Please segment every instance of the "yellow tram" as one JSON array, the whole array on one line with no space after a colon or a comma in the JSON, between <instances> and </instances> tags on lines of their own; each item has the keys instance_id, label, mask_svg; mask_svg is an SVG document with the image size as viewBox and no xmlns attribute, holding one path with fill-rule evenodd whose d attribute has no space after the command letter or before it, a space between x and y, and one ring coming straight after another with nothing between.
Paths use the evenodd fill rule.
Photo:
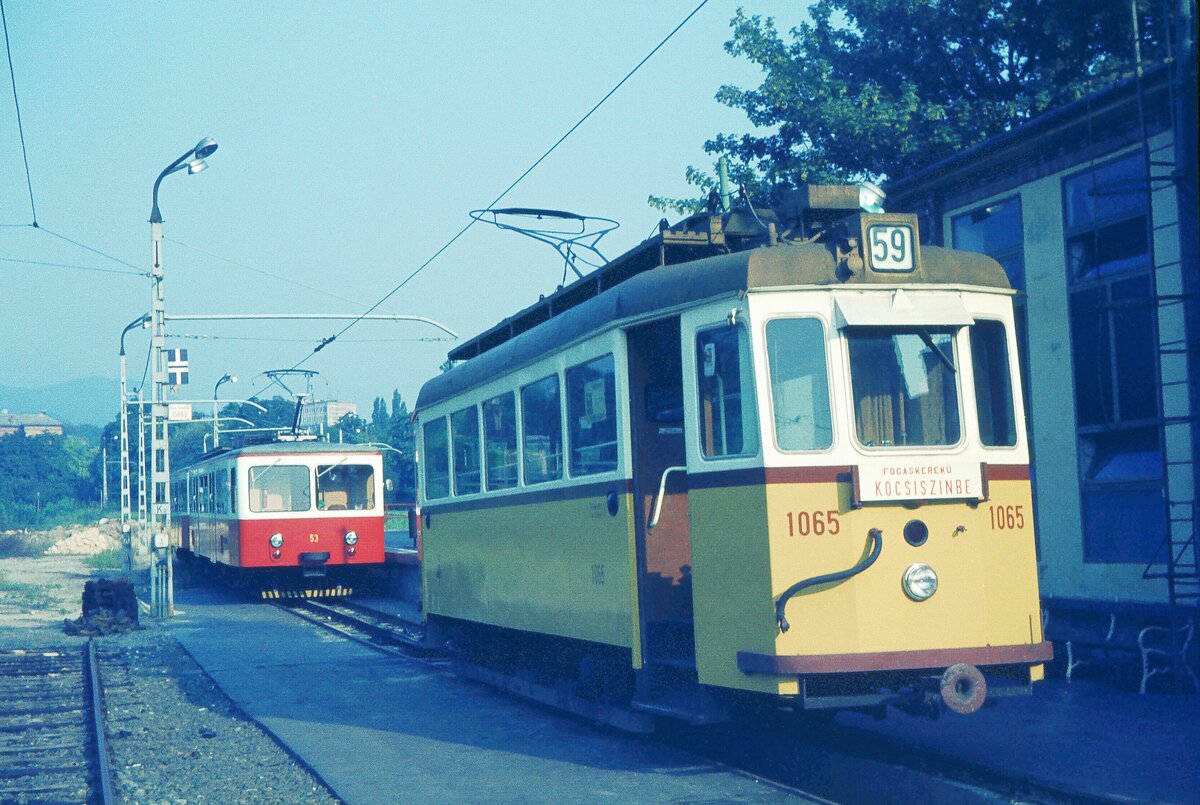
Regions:
<instances>
[{"instance_id":1,"label":"yellow tram","mask_svg":"<svg viewBox=\"0 0 1200 805\"><path fill-rule=\"evenodd\" d=\"M430 633L450 642L487 678L599 718L616 711L675 715L695 721L720 719L741 701L805 710L888 705L973 712L987 696L1029 692L1051 654L1040 620L1028 456L1010 288L1002 268L986 256L921 245L915 216L861 212L859 186L808 186L775 209L701 213L661 230L641 245L452 351L456 366L425 384L416 404L423 531L423 602Z\"/></svg>"}]
</instances>

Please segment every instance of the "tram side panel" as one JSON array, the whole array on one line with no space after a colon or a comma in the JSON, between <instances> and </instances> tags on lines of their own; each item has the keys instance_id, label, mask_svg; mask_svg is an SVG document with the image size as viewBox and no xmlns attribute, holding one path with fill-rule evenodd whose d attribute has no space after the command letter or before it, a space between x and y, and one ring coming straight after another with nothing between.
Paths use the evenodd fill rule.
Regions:
<instances>
[{"instance_id":1,"label":"tram side panel","mask_svg":"<svg viewBox=\"0 0 1200 805\"><path fill-rule=\"evenodd\" d=\"M425 505L426 524L422 534L426 613L434 615L628 648L635 644L632 584L634 565L630 508L631 496L623 479L478 501L438 505L436 500ZM609 491L618 491L616 514L610 514L606 498Z\"/></svg>"}]
</instances>

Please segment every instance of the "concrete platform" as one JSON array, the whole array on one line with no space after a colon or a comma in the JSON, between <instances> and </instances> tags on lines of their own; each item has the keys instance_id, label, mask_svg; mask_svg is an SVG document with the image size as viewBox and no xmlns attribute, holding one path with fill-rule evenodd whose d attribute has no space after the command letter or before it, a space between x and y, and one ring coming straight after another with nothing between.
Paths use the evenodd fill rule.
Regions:
<instances>
[{"instance_id":1,"label":"concrete platform","mask_svg":"<svg viewBox=\"0 0 1200 805\"><path fill-rule=\"evenodd\" d=\"M349 804L481 801L496 802L806 802L794 794L643 739L593 727L450 676L416 660L391 658L321 631L267 605L234 600L218 590L180 590L176 604L183 613L169 624L174 636L243 710L261 723L304 760Z\"/></svg>"},{"instance_id":2,"label":"concrete platform","mask_svg":"<svg viewBox=\"0 0 1200 805\"><path fill-rule=\"evenodd\" d=\"M1034 685L1034 696L1004 699L967 717L945 712L935 721L893 712L884 722L856 713L839 713L837 723L894 739L898 744L919 747L986 768L1015 774L1096 797L1145 802L1200 803L1200 695L1139 695L1092 683L1050 680Z\"/></svg>"},{"instance_id":3,"label":"concrete platform","mask_svg":"<svg viewBox=\"0 0 1200 805\"><path fill-rule=\"evenodd\" d=\"M1200 695L1140 695L1093 683L1049 680L1034 685L1034 696L1008 698L967 717L944 711L937 721L892 711L884 722L859 713L840 713L837 722L893 741L899 746L916 746L962 762L1103 798L1115 797L1136 801L1200 803ZM422 619L416 604L388 598L356 598L354 602L419 625Z\"/></svg>"}]
</instances>

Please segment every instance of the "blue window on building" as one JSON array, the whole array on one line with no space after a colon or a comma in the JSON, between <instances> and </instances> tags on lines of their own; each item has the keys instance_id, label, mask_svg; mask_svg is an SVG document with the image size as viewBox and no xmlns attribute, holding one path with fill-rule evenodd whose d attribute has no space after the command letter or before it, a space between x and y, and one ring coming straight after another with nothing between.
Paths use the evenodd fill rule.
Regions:
<instances>
[{"instance_id":1,"label":"blue window on building","mask_svg":"<svg viewBox=\"0 0 1200 805\"><path fill-rule=\"evenodd\" d=\"M1150 211L1143 157L1139 152L1063 180L1065 253L1070 289L1070 322L1085 561L1095 563L1148 563L1160 545L1167 529L1157 365L1157 329L1150 243Z\"/></svg>"},{"instance_id":2,"label":"blue window on building","mask_svg":"<svg viewBox=\"0 0 1200 805\"><path fill-rule=\"evenodd\" d=\"M1023 245L1023 230L1021 202L1019 197L1012 197L986 205L954 217L951 222L954 248L987 254L999 262L1006 272L1013 289L1026 290Z\"/></svg>"}]
</instances>

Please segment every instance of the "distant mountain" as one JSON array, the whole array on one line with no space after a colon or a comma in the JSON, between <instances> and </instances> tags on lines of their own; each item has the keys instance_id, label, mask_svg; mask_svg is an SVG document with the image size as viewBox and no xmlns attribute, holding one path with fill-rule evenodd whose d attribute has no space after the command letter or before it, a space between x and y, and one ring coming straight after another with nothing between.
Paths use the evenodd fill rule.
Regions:
<instances>
[{"instance_id":1,"label":"distant mountain","mask_svg":"<svg viewBox=\"0 0 1200 805\"><path fill-rule=\"evenodd\" d=\"M26 388L0 385L0 409L6 409L11 413L36 413L44 411L50 416L68 424L101 426L117 418L120 392L119 380L99 377L91 377L68 381L38 388Z\"/></svg>"}]
</instances>

